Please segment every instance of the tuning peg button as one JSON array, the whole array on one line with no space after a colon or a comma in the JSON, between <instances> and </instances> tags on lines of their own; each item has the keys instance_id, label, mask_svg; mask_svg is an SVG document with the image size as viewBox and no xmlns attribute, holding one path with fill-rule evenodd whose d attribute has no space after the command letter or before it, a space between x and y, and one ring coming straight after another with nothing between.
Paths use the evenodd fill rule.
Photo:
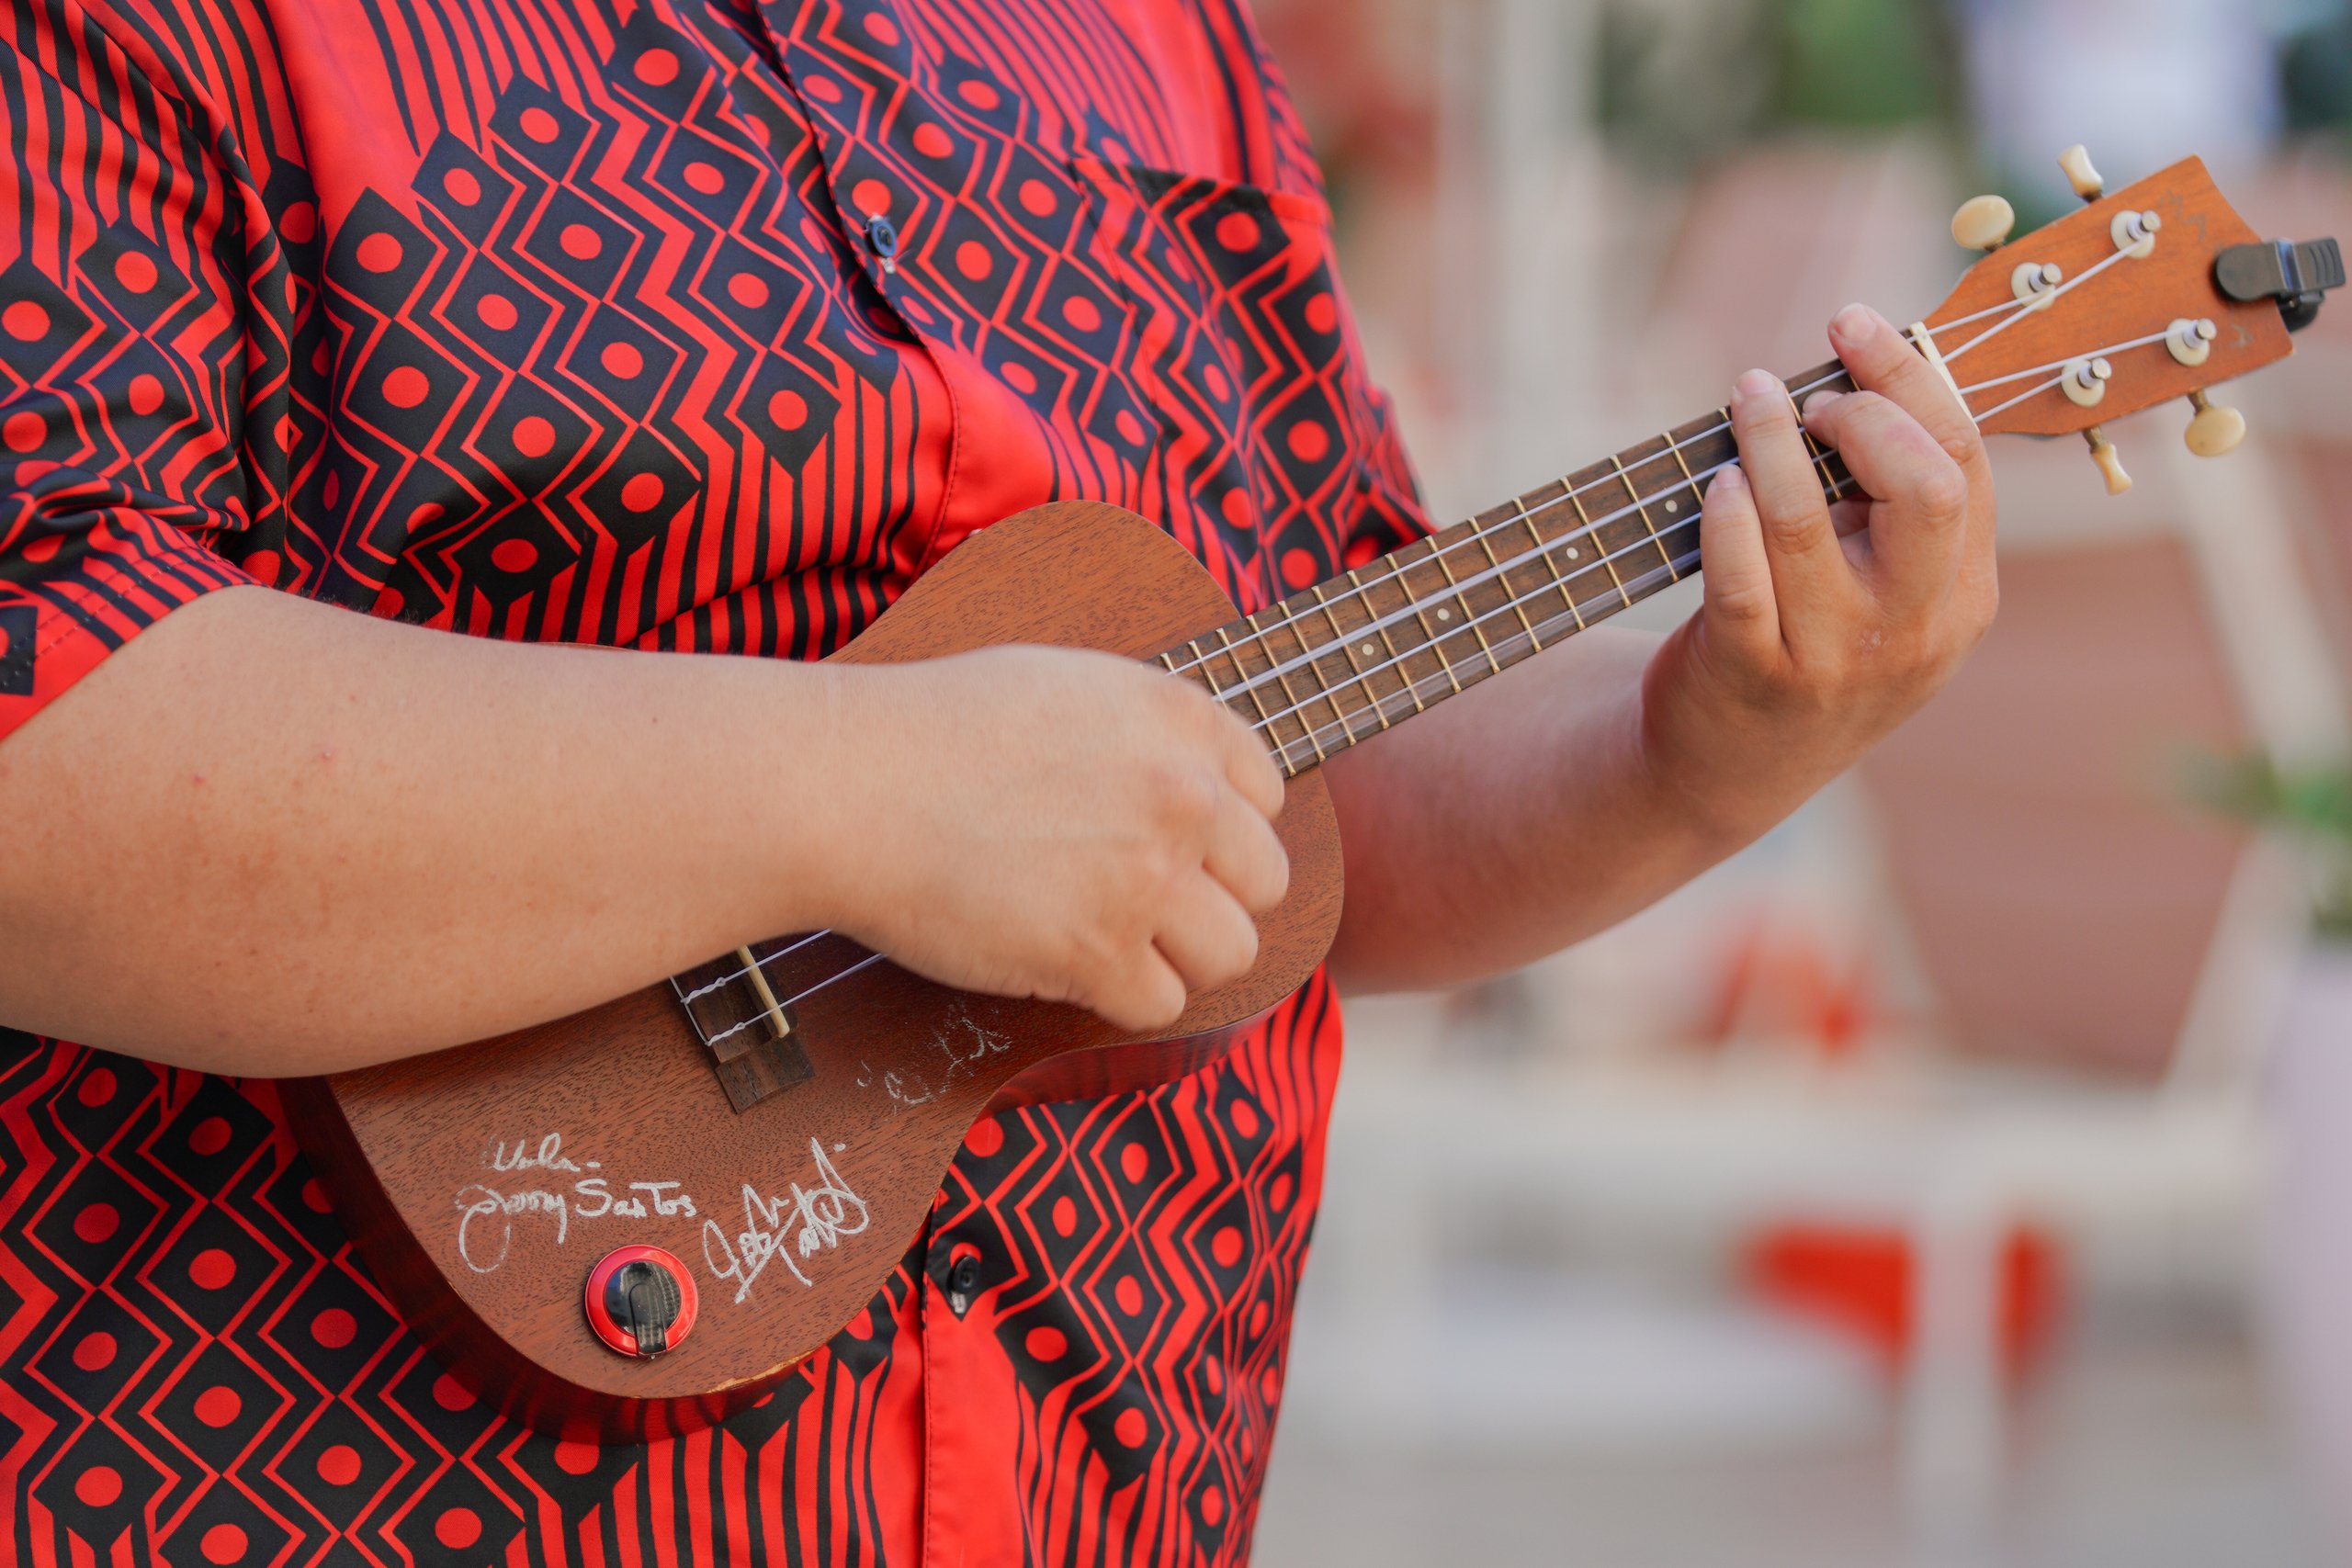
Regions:
<instances>
[{"instance_id":1,"label":"tuning peg button","mask_svg":"<svg viewBox=\"0 0 2352 1568\"><path fill-rule=\"evenodd\" d=\"M2105 182L2092 164L2086 147L2080 143L2069 148L2059 156L2058 163L2077 195L2086 202L2094 201L2105 195Z\"/></svg>"},{"instance_id":2,"label":"tuning peg button","mask_svg":"<svg viewBox=\"0 0 2352 1568\"><path fill-rule=\"evenodd\" d=\"M2193 454L2201 457L2217 457L2228 454L2241 444L2246 433L2246 423L2240 410L2211 403L2205 390L2193 391L2189 400L2196 411L2185 434L2186 445Z\"/></svg>"},{"instance_id":3,"label":"tuning peg button","mask_svg":"<svg viewBox=\"0 0 2352 1568\"><path fill-rule=\"evenodd\" d=\"M2110 496L2119 496L2132 488L2132 480L2122 466L2118 450L2108 439L2099 426L2093 426L2085 432L2091 454L2104 478L2107 493Z\"/></svg>"},{"instance_id":4,"label":"tuning peg button","mask_svg":"<svg viewBox=\"0 0 2352 1568\"><path fill-rule=\"evenodd\" d=\"M1950 229L1956 243L1969 250L1994 251L2004 243L2016 224L2016 215L2012 205L2000 196L1988 194L1971 198L1956 211Z\"/></svg>"}]
</instances>

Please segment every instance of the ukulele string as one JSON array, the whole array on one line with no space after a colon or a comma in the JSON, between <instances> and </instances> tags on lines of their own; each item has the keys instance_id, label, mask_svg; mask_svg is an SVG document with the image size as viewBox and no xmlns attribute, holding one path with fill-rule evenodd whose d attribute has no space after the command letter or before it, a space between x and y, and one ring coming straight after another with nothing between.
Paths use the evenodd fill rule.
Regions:
<instances>
[{"instance_id":1,"label":"ukulele string","mask_svg":"<svg viewBox=\"0 0 2352 1568\"><path fill-rule=\"evenodd\" d=\"M884 960L886 954L874 953L860 962L837 971L820 981L777 1002L776 1010L781 1011ZM707 1048L715 1048L734 1035L767 1020L763 1010L760 1016L741 1021L706 1040ZM763 970L767 962L774 962L773 958L762 962Z\"/></svg>"},{"instance_id":2,"label":"ukulele string","mask_svg":"<svg viewBox=\"0 0 2352 1568\"><path fill-rule=\"evenodd\" d=\"M1380 575L1352 584L1348 592L1360 597L1369 589L1399 578L1410 568L1436 561L1456 550L1477 544L1559 506L1575 502L1577 498L1593 490L1623 484L1625 477L1612 473L1564 491L1562 494L1514 512L1511 515L1489 525L1474 527L1473 531L1450 544L1433 547L1430 554L1409 562L1397 561ZM1299 620L1329 607L1319 604L1314 609L1259 630L1238 644L1199 652L1192 660L1167 667L1166 673L1182 675L1252 640L1262 643L1275 629L1295 629ZM1733 428L1727 419L1639 459L1634 468L1645 467ZM1849 375L1843 368L1789 391L1792 400ZM1552 544L1572 543L1581 539L1600 525L1587 520L1579 530L1564 534ZM1506 567L1522 563L1529 556L1523 554L1500 564ZM1295 660L1279 671L1268 671L1269 677L1299 667ZM1491 572L1464 583L1464 587L1491 577ZM1317 653L1301 656L1306 658L1321 657Z\"/></svg>"},{"instance_id":3,"label":"ukulele string","mask_svg":"<svg viewBox=\"0 0 2352 1568\"><path fill-rule=\"evenodd\" d=\"M2034 297L2030 301L2023 302L2016 312L1957 347L1944 353L1943 357L1948 366L1976 346L2005 331L2025 316L2052 305L2075 288L2096 277L2111 266L2133 254L2133 249L2120 249L2075 277L2066 280L2046 294Z\"/></svg>"},{"instance_id":4,"label":"ukulele string","mask_svg":"<svg viewBox=\"0 0 2352 1568\"><path fill-rule=\"evenodd\" d=\"M1373 706L1351 709L1336 721L1352 740L1352 731L1344 729L1348 721L1368 713L1376 718L1385 717L1384 705L1395 696L1417 696L1423 682L1451 679L1452 668L1442 650L1438 656L1445 668L1418 679L1385 697L1371 690L1369 678L1402 664L1418 653L1438 649L1438 645L1498 617L1517 611L1558 593L1575 607L1575 622L1579 627L1624 607L1632 586L1647 586L1667 565L1653 568L1621 589L1611 572L1611 586L1589 602L1591 606L1611 606L1589 618L1582 614L1588 604L1577 601L1569 589L1577 580L1625 556L1657 549L1663 555L1664 539L1659 536L1634 540L1585 566L1521 594L1505 581L1507 592L1516 594L1498 606L1475 615L1459 626L1436 635L1368 669L1355 671L1345 684L1358 685L1374 697ZM1297 741L1283 742L1272 728L1276 721L1288 717L1298 721L1303 731L1306 727L1300 716L1317 702L1329 703L1335 714L1340 713L1328 688L1290 706L1263 716L1260 722L1250 727L1253 733L1263 731L1276 741L1277 754L1285 754ZM1846 498L1841 492L1855 482L1850 475L1834 481L1824 492L1826 499L1833 502ZM1693 475L1690 482L1694 486L1727 468L1736 466L1736 458ZM1507 649L1531 638L1525 630L1513 633L1500 645ZM1669 573L1679 578L1679 569L1685 558L1667 558L1675 570ZM1329 721L1309 733L1311 739L1334 727ZM1487 660L1492 672L1498 672L1499 667L1490 651ZM1544 624L1560 620L1560 613L1554 611ZM1625 513L1622 512L1599 521L1603 524ZM1695 520L1668 530L1695 526Z\"/></svg>"},{"instance_id":5,"label":"ukulele string","mask_svg":"<svg viewBox=\"0 0 2352 1568\"><path fill-rule=\"evenodd\" d=\"M761 966L773 963L832 933L830 930L806 935L772 953L760 954L752 948L754 961ZM691 1003L751 973L751 968L747 966L713 980L689 992L680 993L681 1003Z\"/></svg>"},{"instance_id":6,"label":"ukulele string","mask_svg":"<svg viewBox=\"0 0 2352 1568\"><path fill-rule=\"evenodd\" d=\"M1464 546L1484 541L1495 532L1518 525L1522 521L1576 499L1590 490L1620 482L1624 476L1614 474L1566 489L1563 494L1514 513L1512 516L1483 527L1476 528L1463 538L1433 550L1430 555L1412 562L1398 562L1383 576L1357 585L1355 591L1360 597L1363 589L1401 577L1409 567L1438 560L1441 557ZM2065 282L2049 295L2010 305L1997 305L1944 323L1938 330L1944 331L2007 310L2007 318L1944 355L1946 364L1984 342L2030 312L2043 308L2125 257L2130 253L2120 251L2075 277ZM1627 553L1645 549L1657 541L1650 538L1628 545L1567 574L1564 579L1508 601L1505 604L1442 635L1419 645L1422 649L1434 648L1437 644L1494 616L1542 598ZM1649 502L1641 501L1582 525L1541 547L1523 552L1476 578L1453 586L1453 592L1439 597L1457 597L1460 592L1492 576L1502 576L1508 590L1509 584L1505 570L1510 566L1524 564L1527 560L1569 542L1593 536L1602 525L1644 509ZM771 954L756 955L754 964L722 976L687 995L684 999L690 1001L709 994L751 974L754 968L760 970L835 932L827 931L808 934ZM1333 649L1343 649L1350 637L1340 637L1317 646L1286 664L1272 669L1231 690L1231 694L1242 694L1269 679L1329 655ZM778 1007L787 1007L883 960L884 954L875 953L778 1003ZM1731 422L1724 420L1644 458L1637 468L1679 452L1685 447L1731 429ZM2042 384L1982 415L1971 412L1972 420L1978 423L2023 400L2059 385L2064 377ZM1189 662L1170 667L1169 673L1181 674L1204 665L1221 654L1234 653L1239 645L1229 645L1204 654L1199 653ZM1253 731L1263 728L1271 735L1273 721L1287 716L1295 717L1315 701L1323 699L1319 696L1269 716L1259 725L1251 727ZM1821 389L1849 374L1843 367L1790 392L1792 400ZM1961 389L1964 412L1967 394L2035 373L2030 370L1994 378ZM1378 716L1381 698L1376 697L1371 709L1354 709L1341 716L1336 723L1344 732L1354 718L1369 712ZM2159 333L2102 350L2098 354L2112 354L2162 340L2168 334ZM1703 474L1692 476L1689 483L1695 490L1700 479L1710 477L1735 464L1736 458L1705 470ZM749 1022L733 1026L708 1043L714 1045L749 1026ZM1293 761L1286 753L1298 742L1281 743L1277 736L1276 752L1287 762ZM1532 640L1523 631L1504 638L1503 647L1512 648L1521 639ZM1399 692L1418 694L1422 684L1437 677L1423 677ZM1415 649L1364 673L1377 673L1404 660ZM1635 584L1646 586L1662 568L1646 572L1635 580ZM1308 733L1318 744L1321 734L1334 726L1328 723ZM1851 480L1838 480L1826 493L1833 499L1838 499L1836 492ZM1284 622L1305 649L1305 638L1296 637L1296 621L1293 619ZM1351 635L1362 635L1362 630L1384 629L1389 622L1378 622ZM1419 611L1419 604L1409 604L1396 619ZM1262 642L1272 627L1257 632L1256 640ZM1607 603L1609 595L1601 595L1593 602L1597 607ZM1547 626L1559 618L1555 614L1545 621ZM1578 604L1575 607L1579 617L1584 606ZM1569 603L1576 604L1572 592Z\"/></svg>"}]
</instances>

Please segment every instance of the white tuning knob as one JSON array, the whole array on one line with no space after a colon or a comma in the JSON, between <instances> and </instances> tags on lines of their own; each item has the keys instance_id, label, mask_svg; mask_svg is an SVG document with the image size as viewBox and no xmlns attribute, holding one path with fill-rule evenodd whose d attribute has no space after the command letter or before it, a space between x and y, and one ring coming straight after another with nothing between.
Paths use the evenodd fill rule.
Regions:
<instances>
[{"instance_id":1,"label":"white tuning knob","mask_svg":"<svg viewBox=\"0 0 2352 1568\"><path fill-rule=\"evenodd\" d=\"M2004 243L2016 224L2016 214L2010 202L1996 195L1983 195L1967 201L1956 211L1950 229L1956 243L1970 250L1993 251Z\"/></svg>"},{"instance_id":2,"label":"white tuning knob","mask_svg":"<svg viewBox=\"0 0 2352 1568\"><path fill-rule=\"evenodd\" d=\"M2077 195L2086 202L2095 201L2105 194L2105 182L2091 163L2086 146L2077 144L2069 148L2060 155L2058 162Z\"/></svg>"},{"instance_id":3,"label":"white tuning knob","mask_svg":"<svg viewBox=\"0 0 2352 1568\"><path fill-rule=\"evenodd\" d=\"M2189 400L2196 411L2185 434L2186 445L2194 455L2202 457L2218 457L2238 447L2246 434L2246 421L2237 409L2213 404L2202 389L2191 393Z\"/></svg>"},{"instance_id":4,"label":"white tuning knob","mask_svg":"<svg viewBox=\"0 0 2352 1568\"><path fill-rule=\"evenodd\" d=\"M2118 450L2108 439L2099 426L2091 426L2085 434L2093 458L2102 474L2109 496L2120 496L2132 487L2132 480L2122 466Z\"/></svg>"}]
</instances>

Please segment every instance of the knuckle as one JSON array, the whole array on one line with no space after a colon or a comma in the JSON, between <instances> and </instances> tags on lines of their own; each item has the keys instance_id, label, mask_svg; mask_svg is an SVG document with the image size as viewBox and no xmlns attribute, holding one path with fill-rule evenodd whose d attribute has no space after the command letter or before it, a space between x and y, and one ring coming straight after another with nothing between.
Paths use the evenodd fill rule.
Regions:
<instances>
[{"instance_id":1,"label":"knuckle","mask_svg":"<svg viewBox=\"0 0 2352 1568\"><path fill-rule=\"evenodd\" d=\"M1768 542L1785 551L1802 548L1809 545L1826 520L1826 512L1819 508L1801 505L1786 505L1770 507L1760 519Z\"/></svg>"},{"instance_id":2,"label":"knuckle","mask_svg":"<svg viewBox=\"0 0 2352 1568\"><path fill-rule=\"evenodd\" d=\"M1736 581L1718 587L1715 601L1719 614L1726 621L1740 625L1752 625L1763 622L1772 610L1774 602L1770 582L1768 579L1753 581Z\"/></svg>"},{"instance_id":3,"label":"knuckle","mask_svg":"<svg viewBox=\"0 0 2352 1568\"><path fill-rule=\"evenodd\" d=\"M1182 829L1195 824L1213 813L1216 800L1216 781L1190 761L1171 758L1148 772L1146 782L1148 798L1159 820L1165 825Z\"/></svg>"},{"instance_id":4,"label":"knuckle","mask_svg":"<svg viewBox=\"0 0 2352 1568\"><path fill-rule=\"evenodd\" d=\"M1915 490L1916 499L1924 512L1933 519L1947 522L1956 520L1964 513L1970 494L1967 479L1958 465L1947 459L1931 467L1918 478Z\"/></svg>"}]
</instances>

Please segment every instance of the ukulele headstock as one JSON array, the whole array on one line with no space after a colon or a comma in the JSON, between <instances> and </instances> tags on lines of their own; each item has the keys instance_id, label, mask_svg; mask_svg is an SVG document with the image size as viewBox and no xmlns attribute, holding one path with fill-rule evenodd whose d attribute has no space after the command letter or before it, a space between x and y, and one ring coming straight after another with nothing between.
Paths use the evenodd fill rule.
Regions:
<instances>
[{"instance_id":1,"label":"ukulele headstock","mask_svg":"<svg viewBox=\"0 0 2352 1568\"><path fill-rule=\"evenodd\" d=\"M2013 215L1999 197L1979 197L1962 207L1952 223L1956 241L1986 252L1914 336L1943 367L1986 434L2086 434L2113 494L2130 484L2100 423L2180 397L2193 405L2187 443L2199 456L2219 456L2235 446L2245 430L2242 415L2209 401L2207 389L2288 356L2290 330L2309 322L2325 291L2346 281L2336 242L2265 242L2228 206L2199 159L2188 159L2123 189L2109 194L2079 146L2059 160L2086 206L2017 241L2007 239Z\"/></svg>"}]
</instances>

